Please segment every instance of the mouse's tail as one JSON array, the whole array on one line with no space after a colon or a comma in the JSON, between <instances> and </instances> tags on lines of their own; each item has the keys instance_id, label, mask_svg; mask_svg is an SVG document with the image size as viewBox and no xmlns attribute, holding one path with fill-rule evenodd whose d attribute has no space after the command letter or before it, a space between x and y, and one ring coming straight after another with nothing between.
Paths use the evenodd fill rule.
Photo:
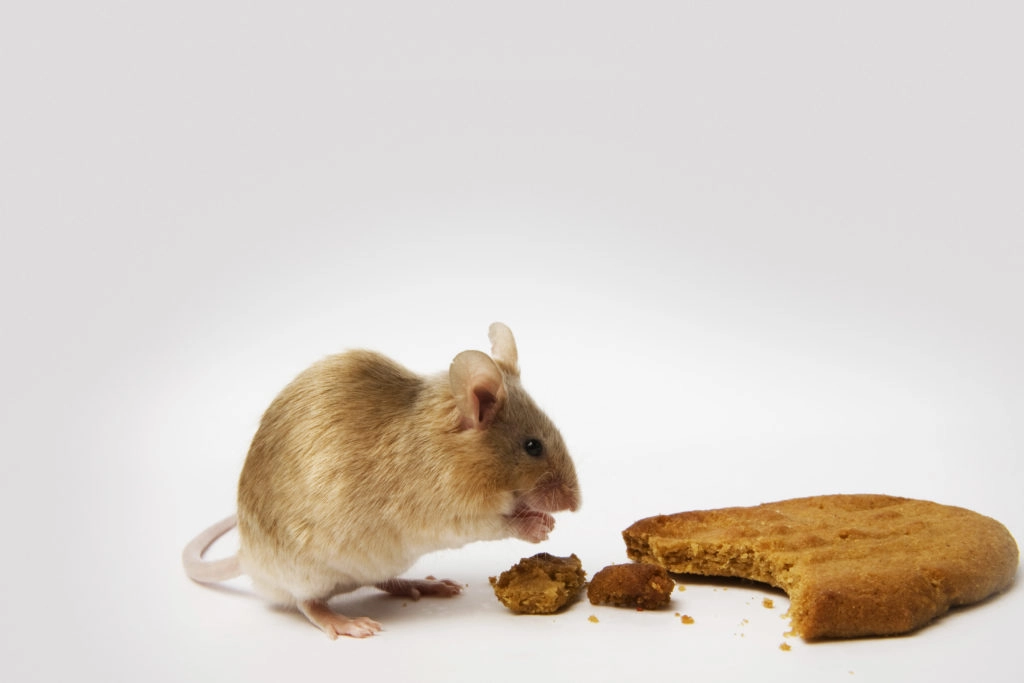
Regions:
<instances>
[{"instance_id":1,"label":"mouse's tail","mask_svg":"<svg viewBox=\"0 0 1024 683\"><path fill-rule=\"evenodd\" d=\"M203 560L202 555L217 539L237 525L237 515L231 515L202 532L186 546L182 554L183 565L188 577L197 582L206 583L220 582L240 576L242 573L237 555L221 559L210 561Z\"/></svg>"}]
</instances>

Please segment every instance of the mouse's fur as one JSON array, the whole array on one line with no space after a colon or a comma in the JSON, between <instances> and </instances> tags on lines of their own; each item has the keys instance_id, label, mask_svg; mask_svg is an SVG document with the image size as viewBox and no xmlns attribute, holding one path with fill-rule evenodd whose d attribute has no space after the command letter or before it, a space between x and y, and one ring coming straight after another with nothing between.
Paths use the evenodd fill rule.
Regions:
<instances>
[{"instance_id":1,"label":"mouse's fur","mask_svg":"<svg viewBox=\"0 0 1024 683\"><path fill-rule=\"evenodd\" d=\"M491 326L492 356L471 350L458 354L447 373L423 378L375 352L357 351L333 356L313 365L287 386L268 408L254 438L239 481L238 522L240 537L239 565L264 595L281 604L295 604L329 634L368 635L380 626L348 630L346 617L325 614L327 598L368 584L405 594L458 592L453 582L435 591L435 584L394 580L425 552L513 536L537 543L554 527L551 512L577 509L581 501L574 466L558 431L521 387L515 342L508 328L498 323ZM206 580L198 564L197 540L185 565L193 579ZM331 623L331 615L343 621L342 629Z\"/></svg>"}]
</instances>

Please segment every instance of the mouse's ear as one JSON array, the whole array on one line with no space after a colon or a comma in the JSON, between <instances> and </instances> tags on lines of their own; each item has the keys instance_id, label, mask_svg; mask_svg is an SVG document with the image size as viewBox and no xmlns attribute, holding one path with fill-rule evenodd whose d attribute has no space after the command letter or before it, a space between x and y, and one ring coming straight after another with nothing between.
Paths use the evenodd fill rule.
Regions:
<instances>
[{"instance_id":1,"label":"mouse's ear","mask_svg":"<svg viewBox=\"0 0 1024 683\"><path fill-rule=\"evenodd\" d=\"M449 377L452 392L462 417L462 428L467 429L487 429L504 403L507 395L502 374L492 358L479 351L468 350L457 355L450 366Z\"/></svg>"},{"instance_id":2,"label":"mouse's ear","mask_svg":"<svg viewBox=\"0 0 1024 683\"><path fill-rule=\"evenodd\" d=\"M518 357L516 343L511 331L504 323L496 322L489 327L489 338L492 344L492 356L494 360L504 371L513 376L519 376Z\"/></svg>"}]
</instances>

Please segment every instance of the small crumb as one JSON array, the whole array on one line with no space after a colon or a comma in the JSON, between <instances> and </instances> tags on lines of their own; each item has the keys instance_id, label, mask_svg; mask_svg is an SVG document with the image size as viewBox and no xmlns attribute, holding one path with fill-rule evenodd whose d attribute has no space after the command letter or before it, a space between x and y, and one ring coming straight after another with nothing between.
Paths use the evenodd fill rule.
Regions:
<instances>
[{"instance_id":1,"label":"small crumb","mask_svg":"<svg viewBox=\"0 0 1024 683\"><path fill-rule=\"evenodd\" d=\"M791 651L791 647L788 642L784 642L779 645L779 649L783 651Z\"/></svg>"},{"instance_id":2,"label":"small crumb","mask_svg":"<svg viewBox=\"0 0 1024 683\"><path fill-rule=\"evenodd\" d=\"M686 590L686 586L685 585L679 584L677 588L677 589L679 592L683 592Z\"/></svg>"},{"instance_id":3,"label":"small crumb","mask_svg":"<svg viewBox=\"0 0 1024 683\"><path fill-rule=\"evenodd\" d=\"M768 609L770 609L774 608L774 603L772 599L768 598L764 598L762 601L763 606Z\"/></svg>"},{"instance_id":4,"label":"small crumb","mask_svg":"<svg viewBox=\"0 0 1024 683\"><path fill-rule=\"evenodd\" d=\"M674 616L678 618L682 616L681 615L679 612L675 612L674 615Z\"/></svg>"},{"instance_id":5,"label":"small crumb","mask_svg":"<svg viewBox=\"0 0 1024 683\"><path fill-rule=\"evenodd\" d=\"M599 623L599 618L595 615L591 615L588 617L588 621L592 623Z\"/></svg>"},{"instance_id":6,"label":"small crumb","mask_svg":"<svg viewBox=\"0 0 1024 683\"><path fill-rule=\"evenodd\" d=\"M749 620L745 618L741 620L741 625L745 625L749 624Z\"/></svg>"},{"instance_id":7,"label":"small crumb","mask_svg":"<svg viewBox=\"0 0 1024 683\"><path fill-rule=\"evenodd\" d=\"M695 622L694 618L688 615L682 615L681 618L681 623L683 624L687 624L687 625L695 623Z\"/></svg>"},{"instance_id":8,"label":"small crumb","mask_svg":"<svg viewBox=\"0 0 1024 683\"><path fill-rule=\"evenodd\" d=\"M432 581L436 580L436 577L432 575L429 575L425 578L428 580Z\"/></svg>"}]
</instances>

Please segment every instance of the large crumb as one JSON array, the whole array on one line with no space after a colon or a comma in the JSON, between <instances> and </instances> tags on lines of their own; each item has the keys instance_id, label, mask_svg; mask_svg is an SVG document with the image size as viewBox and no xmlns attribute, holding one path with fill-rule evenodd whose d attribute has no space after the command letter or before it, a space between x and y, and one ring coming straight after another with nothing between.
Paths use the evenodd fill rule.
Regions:
<instances>
[{"instance_id":1,"label":"large crumb","mask_svg":"<svg viewBox=\"0 0 1024 683\"><path fill-rule=\"evenodd\" d=\"M591 603L644 609L656 609L666 606L670 601L671 593L675 584L664 568L654 564L630 564L612 565L604 568L595 574L587 590L588 597Z\"/></svg>"},{"instance_id":2,"label":"large crumb","mask_svg":"<svg viewBox=\"0 0 1024 683\"><path fill-rule=\"evenodd\" d=\"M578 557L574 553L568 557L557 557L544 552L524 559L497 577L490 577L490 582L499 601L514 612L522 614L552 614L576 599L586 582L586 574Z\"/></svg>"}]
</instances>

